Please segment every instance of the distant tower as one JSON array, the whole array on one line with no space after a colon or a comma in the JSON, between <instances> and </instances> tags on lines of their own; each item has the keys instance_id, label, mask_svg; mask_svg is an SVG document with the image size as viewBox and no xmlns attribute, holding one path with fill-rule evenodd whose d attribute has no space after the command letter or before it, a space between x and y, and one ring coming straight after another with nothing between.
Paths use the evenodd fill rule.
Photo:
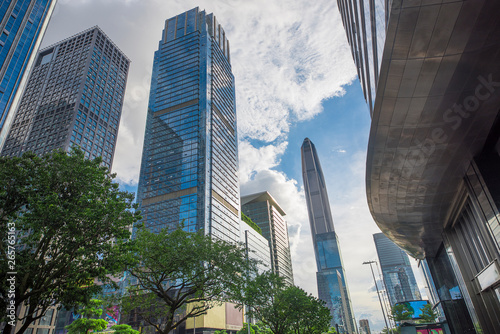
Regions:
<instances>
[{"instance_id":1,"label":"distant tower","mask_svg":"<svg viewBox=\"0 0 500 334\"><path fill-rule=\"evenodd\" d=\"M242 212L261 228L263 236L269 241L271 250L271 262L273 271L280 276L285 278L286 283L293 284L293 274L289 244L287 224L284 218L285 213L273 197L267 192L263 192L246 196L241 198L242 208Z\"/></svg>"},{"instance_id":2,"label":"distant tower","mask_svg":"<svg viewBox=\"0 0 500 334\"><path fill-rule=\"evenodd\" d=\"M2 1L0 5L0 16L2 17L0 23L0 56L0 151L3 145L12 121L14 113L25 83L54 8L57 0L18 0L16 1Z\"/></svg>"},{"instance_id":3,"label":"distant tower","mask_svg":"<svg viewBox=\"0 0 500 334\"><path fill-rule=\"evenodd\" d=\"M369 321L366 319L360 319L359 322L360 334L371 334L370 326L369 325Z\"/></svg>"},{"instance_id":4,"label":"distant tower","mask_svg":"<svg viewBox=\"0 0 500 334\"><path fill-rule=\"evenodd\" d=\"M307 137L303 143L301 150L303 179L306 199L317 266L317 281L319 298L325 301L333 317L331 325L342 324L348 333L355 333L356 328L348 289L338 239L335 232L323 174L317 153L314 145ZM336 276L338 272L341 279Z\"/></svg>"},{"instance_id":5,"label":"distant tower","mask_svg":"<svg viewBox=\"0 0 500 334\"><path fill-rule=\"evenodd\" d=\"M43 154L55 149L69 150L72 145L79 146L84 152L87 158L102 156L104 165L111 167L116 143L130 61L99 27L95 26L41 50L38 54L1 154L5 156L19 156L28 150L38 154Z\"/></svg>"},{"instance_id":6,"label":"distant tower","mask_svg":"<svg viewBox=\"0 0 500 334\"><path fill-rule=\"evenodd\" d=\"M421 300L421 296L419 291L413 271L410 264L408 255L382 233L378 233L373 235L374 240L378 256L382 271L384 282L388 293L391 306L399 302L414 300Z\"/></svg>"}]
</instances>

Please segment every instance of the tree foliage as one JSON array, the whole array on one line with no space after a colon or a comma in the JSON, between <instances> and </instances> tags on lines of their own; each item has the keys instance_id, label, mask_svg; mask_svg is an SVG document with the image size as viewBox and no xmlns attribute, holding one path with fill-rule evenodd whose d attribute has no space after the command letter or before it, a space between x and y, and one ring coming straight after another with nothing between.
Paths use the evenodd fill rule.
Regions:
<instances>
[{"instance_id":1,"label":"tree foliage","mask_svg":"<svg viewBox=\"0 0 500 334\"><path fill-rule=\"evenodd\" d=\"M261 323L256 323L258 324L250 324L250 334L272 334L271 330ZM243 327L235 334L248 334L248 323L244 323Z\"/></svg>"},{"instance_id":2,"label":"tree foliage","mask_svg":"<svg viewBox=\"0 0 500 334\"><path fill-rule=\"evenodd\" d=\"M132 329L132 328L130 325L126 324L123 324L119 325L113 325L110 329L114 331L114 334L139 334L140 332L136 330Z\"/></svg>"},{"instance_id":3,"label":"tree foliage","mask_svg":"<svg viewBox=\"0 0 500 334\"><path fill-rule=\"evenodd\" d=\"M391 310L391 319L392 319L397 322L404 320L408 320L412 319L412 315L414 314L414 311L409 309L407 305L402 303L403 304L398 304L393 306Z\"/></svg>"},{"instance_id":4,"label":"tree foliage","mask_svg":"<svg viewBox=\"0 0 500 334\"><path fill-rule=\"evenodd\" d=\"M81 316L69 325L65 327L68 331L68 334L86 334L92 331L101 331L107 328L107 322L103 319L98 319L102 314L102 301L96 299L92 299L88 304L88 306L84 308L79 312Z\"/></svg>"},{"instance_id":5,"label":"tree foliage","mask_svg":"<svg viewBox=\"0 0 500 334\"><path fill-rule=\"evenodd\" d=\"M256 231L260 234L262 235L262 229L254 222L247 216L242 212L241 213L241 219L245 222Z\"/></svg>"},{"instance_id":6,"label":"tree foliage","mask_svg":"<svg viewBox=\"0 0 500 334\"><path fill-rule=\"evenodd\" d=\"M384 334L396 334L400 333L400 328L396 329L392 328L388 329L389 328L385 327L383 328L381 333Z\"/></svg>"},{"instance_id":7,"label":"tree foliage","mask_svg":"<svg viewBox=\"0 0 500 334\"><path fill-rule=\"evenodd\" d=\"M131 256L135 264L129 270L132 280L132 284L127 293L120 301L122 311L129 315L136 314L147 324L154 326L159 333L166 334L189 318L195 317L206 313L208 309L224 301L233 300L235 292L243 288L245 274L255 270L256 263L252 260L247 260L244 248L221 240L216 240L206 235L201 231L194 233L184 231L181 226L172 231L164 229L157 233L153 233L146 229L139 230L135 243L135 249Z\"/></svg>"},{"instance_id":8,"label":"tree foliage","mask_svg":"<svg viewBox=\"0 0 500 334\"><path fill-rule=\"evenodd\" d=\"M304 290L294 286L287 286L284 282L283 278L273 273L268 272L256 276L254 279L250 280L238 299L249 308L247 313L261 322L268 327L273 334L285 334L289 333L300 334L319 334L328 331L329 325L331 318L329 310L325 307L323 302L312 296L307 294Z\"/></svg>"},{"instance_id":9,"label":"tree foliage","mask_svg":"<svg viewBox=\"0 0 500 334\"><path fill-rule=\"evenodd\" d=\"M41 157L26 152L22 157L0 157L0 230L3 239L0 245L0 308L5 310L10 300L6 278L13 276L6 273L15 271L15 295L14 306L17 311L23 303L29 305L23 326L16 333L22 333L29 325L42 316L51 304L60 303L69 309L77 305L86 305L95 294L102 288L94 283L95 278L107 283L109 274L120 272L122 268L121 255L128 248L129 226L141 218L133 209L133 194L119 190L119 185L113 182L115 175L101 165L101 159L87 160L81 151L75 151L69 154L59 150ZM15 233L15 260L11 255L7 238L9 229ZM0 321L12 321L3 312ZM3 333L10 333L11 326L7 324Z\"/></svg>"},{"instance_id":10,"label":"tree foliage","mask_svg":"<svg viewBox=\"0 0 500 334\"><path fill-rule=\"evenodd\" d=\"M426 323L434 323L436 319L437 315L434 311L431 304L426 304L420 309L421 311L421 316L420 314L421 321L419 322Z\"/></svg>"}]
</instances>

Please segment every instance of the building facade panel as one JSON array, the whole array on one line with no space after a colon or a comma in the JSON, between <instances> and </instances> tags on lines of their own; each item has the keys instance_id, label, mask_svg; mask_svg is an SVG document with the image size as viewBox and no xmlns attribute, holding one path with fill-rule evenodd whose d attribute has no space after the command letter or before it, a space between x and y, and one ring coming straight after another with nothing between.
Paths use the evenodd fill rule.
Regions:
<instances>
[{"instance_id":1,"label":"building facade panel","mask_svg":"<svg viewBox=\"0 0 500 334\"><path fill-rule=\"evenodd\" d=\"M51 15L57 0L20 0L18 1L3 1L0 6L0 14L2 18L0 22L0 141L0 150L3 145L9 130L22 92Z\"/></svg>"}]
</instances>

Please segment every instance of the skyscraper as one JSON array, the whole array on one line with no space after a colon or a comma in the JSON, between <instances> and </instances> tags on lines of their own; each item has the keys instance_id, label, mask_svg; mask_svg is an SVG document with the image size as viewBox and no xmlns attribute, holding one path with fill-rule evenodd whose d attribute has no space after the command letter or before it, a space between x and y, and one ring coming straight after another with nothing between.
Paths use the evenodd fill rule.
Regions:
<instances>
[{"instance_id":1,"label":"skyscraper","mask_svg":"<svg viewBox=\"0 0 500 334\"><path fill-rule=\"evenodd\" d=\"M326 187L322 170L314 144L306 137L301 148L302 164L302 170L305 193L317 266L317 281L319 298L326 302L332 316L332 325L341 324L348 333L355 333L356 329L344 268L337 236L335 232Z\"/></svg>"},{"instance_id":2,"label":"skyscraper","mask_svg":"<svg viewBox=\"0 0 500 334\"><path fill-rule=\"evenodd\" d=\"M360 318L359 323L360 334L371 334L371 332L368 319L361 319Z\"/></svg>"},{"instance_id":3,"label":"skyscraper","mask_svg":"<svg viewBox=\"0 0 500 334\"><path fill-rule=\"evenodd\" d=\"M208 14L197 7L166 20L157 51L154 55L153 68L137 199L143 218L143 225L155 233L164 228L173 228L182 223L187 231L195 232L201 230L213 237L236 243L245 238L245 234L240 233L240 201L239 197L237 137L234 78L232 73L229 42L223 29L213 14ZM196 332L241 328L243 317L230 302L210 310L205 315L186 321L186 329L191 330L196 326ZM252 246L266 248L266 244L255 244L262 241L250 231L246 236Z\"/></svg>"},{"instance_id":4,"label":"skyscraper","mask_svg":"<svg viewBox=\"0 0 500 334\"><path fill-rule=\"evenodd\" d=\"M500 275L488 276L493 272L500 272L498 261L500 257L500 183L498 171L500 167L500 47L498 16L500 2L484 0L451 2L439 1L368 1L336 0L372 117L366 164L366 186L368 206L375 221L386 236L414 257L419 259L426 275L433 306L445 316L452 333L497 333L500 326Z\"/></svg>"},{"instance_id":5,"label":"skyscraper","mask_svg":"<svg viewBox=\"0 0 500 334\"><path fill-rule=\"evenodd\" d=\"M166 227L173 227L183 222L188 232L202 229L213 237L235 242L240 242L240 217L239 184L237 175L238 161L234 79L231 69L229 44L224 31L213 15L195 8L166 20L159 47L155 53L138 192L138 200L143 216L143 224L154 232Z\"/></svg>"},{"instance_id":6,"label":"skyscraper","mask_svg":"<svg viewBox=\"0 0 500 334\"><path fill-rule=\"evenodd\" d=\"M51 15L57 0L19 0L17 1L3 1L0 5L0 14L1 18L0 25L0 150L3 145L26 79L34 60Z\"/></svg>"},{"instance_id":7,"label":"skyscraper","mask_svg":"<svg viewBox=\"0 0 500 334\"><path fill-rule=\"evenodd\" d=\"M271 262L273 272L284 278L288 284L293 285L293 272L290 252L287 223L284 218L285 213L273 197L267 191L242 197L241 199L242 207L242 212L261 228L263 236L269 241L271 252Z\"/></svg>"},{"instance_id":8,"label":"skyscraper","mask_svg":"<svg viewBox=\"0 0 500 334\"><path fill-rule=\"evenodd\" d=\"M386 289L388 294L391 307L400 302L415 300L421 300L421 296L409 260L408 255L382 233L378 233L373 235L374 240L381 268Z\"/></svg>"},{"instance_id":9,"label":"skyscraper","mask_svg":"<svg viewBox=\"0 0 500 334\"><path fill-rule=\"evenodd\" d=\"M130 61L104 33L100 28L96 26L41 50L38 54L7 138L1 154L8 156L18 156L27 151L32 151L37 154L42 154L58 148L67 150L74 145L80 146L87 158L102 156L104 165L111 167L113 159L129 66Z\"/></svg>"}]
</instances>

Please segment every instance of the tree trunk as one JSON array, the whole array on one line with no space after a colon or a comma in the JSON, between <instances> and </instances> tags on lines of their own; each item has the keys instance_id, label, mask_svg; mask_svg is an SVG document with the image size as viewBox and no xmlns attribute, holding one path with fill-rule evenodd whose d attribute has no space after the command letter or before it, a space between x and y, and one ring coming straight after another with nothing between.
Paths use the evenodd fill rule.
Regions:
<instances>
[{"instance_id":1,"label":"tree trunk","mask_svg":"<svg viewBox=\"0 0 500 334\"><path fill-rule=\"evenodd\" d=\"M5 323L5 326L3 330L2 334L12 334L12 329L15 328L7 323Z\"/></svg>"},{"instance_id":2,"label":"tree trunk","mask_svg":"<svg viewBox=\"0 0 500 334\"><path fill-rule=\"evenodd\" d=\"M33 319L32 317L28 317L24 323L17 331L15 334L23 334L27 328L28 328L31 323L33 323Z\"/></svg>"}]
</instances>

